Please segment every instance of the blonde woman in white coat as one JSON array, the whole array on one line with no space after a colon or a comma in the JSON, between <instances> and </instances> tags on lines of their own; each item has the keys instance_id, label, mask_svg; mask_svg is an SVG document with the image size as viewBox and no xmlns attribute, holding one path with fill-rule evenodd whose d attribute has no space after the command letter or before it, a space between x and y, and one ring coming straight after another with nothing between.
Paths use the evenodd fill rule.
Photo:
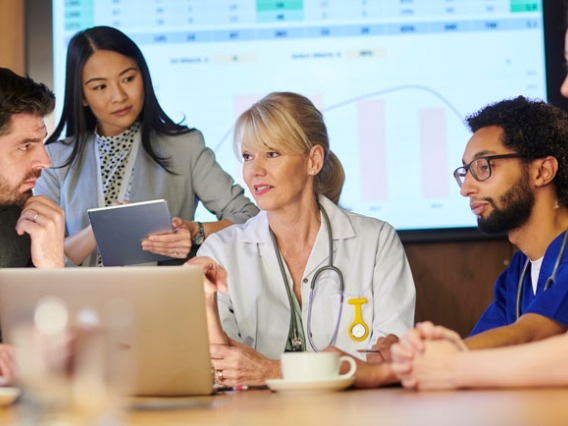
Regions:
<instances>
[{"instance_id":1,"label":"blonde woman in white coat","mask_svg":"<svg viewBox=\"0 0 568 426\"><path fill-rule=\"evenodd\" d=\"M343 167L331 151L323 116L307 98L293 93L271 93L239 116L235 130L235 148L242 156L244 178L261 212L244 224L230 227L210 236L190 264L202 265L206 274L206 301L209 318L212 357L218 383L229 386L262 384L267 379L281 377L279 357L286 351L297 350L314 351L333 346L357 356L357 349L366 349L388 335L390 343L414 324L415 290L410 270L401 244L393 228L385 222L346 211L337 206L344 179ZM395 380L385 366L384 384ZM340 295L340 275L343 275L343 302ZM313 286L314 293L310 303L310 292Z\"/></svg>"}]
</instances>

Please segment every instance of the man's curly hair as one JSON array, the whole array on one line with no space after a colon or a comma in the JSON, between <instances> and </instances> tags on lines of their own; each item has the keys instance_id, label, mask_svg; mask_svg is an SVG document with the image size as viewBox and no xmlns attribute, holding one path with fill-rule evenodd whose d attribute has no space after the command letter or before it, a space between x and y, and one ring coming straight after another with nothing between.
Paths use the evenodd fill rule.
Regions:
<instances>
[{"instance_id":1,"label":"man's curly hair","mask_svg":"<svg viewBox=\"0 0 568 426\"><path fill-rule=\"evenodd\" d=\"M43 117L53 111L55 104L55 97L52 91L45 85L41 83L37 83L28 77L23 77L6 68L0 68L0 135L6 134L10 131L10 127L12 116L18 114L31 114Z\"/></svg>"},{"instance_id":2,"label":"man's curly hair","mask_svg":"<svg viewBox=\"0 0 568 426\"><path fill-rule=\"evenodd\" d=\"M528 161L549 156L555 157L558 162L558 170L553 182L557 191L558 203L563 206L568 206L568 114L556 107L539 100L531 100L519 95L519 97L498 102L488 106L465 119L472 132L488 126L498 126L504 130L502 141L503 145L521 154Z\"/></svg>"}]
</instances>

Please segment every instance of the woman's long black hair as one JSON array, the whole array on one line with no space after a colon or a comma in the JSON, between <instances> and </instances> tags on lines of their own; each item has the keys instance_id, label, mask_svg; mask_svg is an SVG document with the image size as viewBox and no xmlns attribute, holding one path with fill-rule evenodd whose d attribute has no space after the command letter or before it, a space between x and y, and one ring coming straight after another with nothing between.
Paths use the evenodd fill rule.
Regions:
<instances>
[{"instance_id":1,"label":"woman's long black hair","mask_svg":"<svg viewBox=\"0 0 568 426\"><path fill-rule=\"evenodd\" d=\"M175 135L187 133L193 130L184 125L176 123L166 114L159 104L154 91L148 67L144 57L137 45L127 36L117 29L105 26L97 26L79 32L72 37L68 46L66 68L65 94L62 115L53 133L46 142L47 144L56 142L66 127L65 137L73 137L73 149L68 159L62 164L55 164L55 168L70 165L77 157L83 149L89 133L95 130L97 121L89 106L83 106L82 70L86 62L97 50L107 50L119 53L135 60L140 70L143 80L144 96L143 107L138 118L141 124L142 138L142 145L145 150L160 166L169 171L170 159L159 156L152 145L150 135L154 132L167 135Z\"/></svg>"}]
</instances>

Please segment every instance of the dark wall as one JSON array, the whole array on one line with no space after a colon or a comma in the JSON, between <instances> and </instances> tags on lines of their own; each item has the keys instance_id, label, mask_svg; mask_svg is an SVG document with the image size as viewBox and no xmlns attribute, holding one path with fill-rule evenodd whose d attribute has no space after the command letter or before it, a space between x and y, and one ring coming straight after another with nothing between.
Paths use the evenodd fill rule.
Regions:
<instances>
[{"instance_id":1,"label":"dark wall","mask_svg":"<svg viewBox=\"0 0 568 426\"><path fill-rule=\"evenodd\" d=\"M544 0L545 30L546 60L547 73L548 101L553 104L559 106L568 112L568 100L561 95L559 89L562 82L566 75L567 69L564 58L564 36L566 25L566 12L564 6L565 1L561 0Z\"/></svg>"},{"instance_id":2,"label":"dark wall","mask_svg":"<svg viewBox=\"0 0 568 426\"><path fill-rule=\"evenodd\" d=\"M507 267L515 249L506 239L473 241L420 243L404 243L405 248L415 281L417 294L416 321L430 320L437 324L443 325L455 330L463 337L467 336L483 312L493 299L493 290L495 279Z\"/></svg>"}]
</instances>

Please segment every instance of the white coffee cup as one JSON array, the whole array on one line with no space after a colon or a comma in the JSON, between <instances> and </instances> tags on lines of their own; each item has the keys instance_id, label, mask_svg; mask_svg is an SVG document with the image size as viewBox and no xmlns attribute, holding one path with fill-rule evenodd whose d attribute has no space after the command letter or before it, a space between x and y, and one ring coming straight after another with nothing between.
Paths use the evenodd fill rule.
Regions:
<instances>
[{"instance_id":1,"label":"white coffee cup","mask_svg":"<svg viewBox=\"0 0 568 426\"><path fill-rule=\"evenodd\" d=\"M281 362L282 373L285 380L292 381L309 381L328 380L349 378L353 376L357 367L354 359L348 356L341 356L335 352L287 352L282 355ZM349 372L339 375L340 367L343 362L349 363L350 367Z\"/></svg>"}]
</instances>

